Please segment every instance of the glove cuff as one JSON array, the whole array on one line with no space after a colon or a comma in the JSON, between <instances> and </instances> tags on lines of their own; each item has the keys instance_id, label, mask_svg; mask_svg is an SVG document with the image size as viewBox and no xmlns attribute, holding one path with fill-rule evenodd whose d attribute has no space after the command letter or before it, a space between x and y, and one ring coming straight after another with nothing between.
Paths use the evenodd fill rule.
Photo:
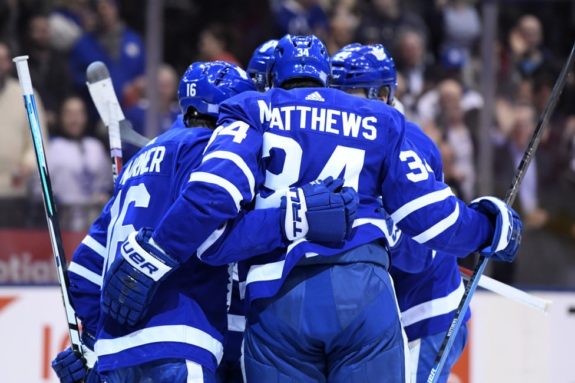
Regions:
<instances>
[{"instance_id":1,"label":"glove cuff","mask_svg":"<svg viewBox=\"0 0 575 383\"><path fill-rule=\"evenodd\" d=\"M307 212L307 208L304 191L300 188L290 188L286 194L286 208L284 226L284 231L287 239L293 241L305 237L309 231L309 227L306 214Z\"/></svg>"},{"instance_id":2,"label":"glove cuff","mask_svg":"<svg viewBox=\"0 0 575 383\"><path fill-rule=\"evenodd\" d=\"M154 252L161 253L161 257L154 254L149 250L141 246L137 239L138 232L132 232L121 246L121 255L129 264L146 276L157 282L170 272L179 264L176 261L167 256L167 254L163 253L159 247L154 247ZM152 245L148 243L151 247Z\"/></svg>"},{"instance_id":3,"label":"glove cuff","mask_svg":"<svg viewBox=\"0 0 575 383\"><path fill-rule=\"evenodd\" d=\"M480 255L495 253L504 249L508 246L511 238L511 229L513 221L512 213L506 204L501 200L495 197L481 197L474 200L470 203L469 207L485 214L495 223L494 234L491 243L486 247L480 250Z\"/></svg>"}]
</instances>

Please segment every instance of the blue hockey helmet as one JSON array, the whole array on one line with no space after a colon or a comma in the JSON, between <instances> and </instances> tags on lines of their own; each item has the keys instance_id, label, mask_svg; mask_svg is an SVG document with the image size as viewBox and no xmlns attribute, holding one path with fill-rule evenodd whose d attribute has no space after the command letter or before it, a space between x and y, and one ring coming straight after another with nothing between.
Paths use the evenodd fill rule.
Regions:
<instances>
[{"instance_id":1,"label":"blue hockey helmet","mask_svg":"<svg viewBox=\"0 0 575 383\"><path fill-rule=\"evenodd\" d=\"M247 72L253 80L258 91L264 91L270 87L269 74L269 68L274 58L274 51L279 40L272 39L267 41L259 46L254 52L250 60L247 68Z\"/></svg>"},{"instance_id":2,"label":"blue hockey helmet","mask_svg":"<svg viewBox=\"0 0 575 383\"><path fill-rule=\"evenodd\" d=\"M279 87L287 81L294 79L309 79L317 81L323 86L327 86L331 77L329 58L326 47L320 39L313 35L305 36L288 35L279 40L274 52L274 60L271 70L271 78L273 87Z\"/></svg>"},{"instance_id":3,"label":"blue hockey helmet","mask_svg":"<svg viewBox=\"0 0 575 383\"><path fill-rule=\"evenodd\" d=\"M215 61L213 62L196 62L190 65L181 79L178 89L178 99L182 113L185 115L189 108L192 107L200 114L206 115L217 118L219 109L219 104L225 100L239 93L250 90L255 90L254 84L245 71L236 65L221 61Z\"/></svg>"},{"instance_id":4,"label":"blue hockey helmet","mask_svg":"<svg viewBox=\"0 0 575 383\"><path fill-rule=\"evenodd\" d=\"M382 44L363 45L358 43L353 43L344 47L335 54L331 59L333 76L332 81L332 86L341 89L351 89L358 88L367 89L367 98L378 98L381 88L388 88L387 104L392 104L397 86L397 75L395 65L393 59Z\"/></svg>"}]
</instances>

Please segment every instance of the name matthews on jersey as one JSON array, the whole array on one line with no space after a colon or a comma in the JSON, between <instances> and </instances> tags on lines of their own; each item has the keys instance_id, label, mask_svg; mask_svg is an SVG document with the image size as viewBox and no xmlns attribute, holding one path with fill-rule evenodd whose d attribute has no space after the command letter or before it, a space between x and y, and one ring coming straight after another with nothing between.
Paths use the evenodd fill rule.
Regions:
<instances>
[{"instance_id":1,"label":"name matthews on jersey","mask_svg":"<svg viewBox=\"0 0 575 383\"><path fill-rule=\"evenodd\" d=\"M277 129L289 131L293 128L292 122L301 129L308 129L316 131L356 138L360 136L368 140L375 140L377 137L377 130L375 126L378 122L376 116L362 116L355 113L325 108L305 106L294 106L272 107L263 100L258 100L258 105L260 113L260 122L268 122L271 129Z\"/></svg>"},{"instance_id":2,"label":"name matthews on jersey","mask_svg":"<svg viewBox=\"0 0 575 383\"><path fill-rule=\"evenodd\" d=\"M128 179L148 173L154 172L159 173L160 171L160 165L164 158L166 150L164 146L156 146L140 154L130 162L124 171L120 182L122 185L126 183Z\"/></svg>"}]
</instances>

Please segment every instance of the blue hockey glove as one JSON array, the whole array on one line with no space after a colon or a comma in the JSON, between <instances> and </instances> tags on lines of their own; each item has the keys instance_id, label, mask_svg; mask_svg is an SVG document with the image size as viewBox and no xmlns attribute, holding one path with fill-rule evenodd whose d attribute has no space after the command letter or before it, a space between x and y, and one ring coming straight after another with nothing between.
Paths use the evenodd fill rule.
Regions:
<instances>
[{"instance_id":1,"label":"blue hockey glove","mask_svg":"<svg viewBox=\"0 0 575 383\"><path fill-rule=\"evenodd\" d=\"M70 348L67 349L59 353L51 363L52 367L59 379L63 383L68 383L81 382L87 377L87 369L84 363L78 354L77 354Z\"/></svg>"},{"instance_id":2,"label":"blue hockey glove","mask_svg":"<svg viewBox=\"0 0 575 383\"><path fill-rule=\"evenodd\" d=\"M471 202L469 207L485 214L495 220L495 229L493 237L490 244L486 247L480 250L481 255L487 257L491 257L499 261L512 262L516 257L521 239L522 229L523 225L517 213L503 201L494 197L481 197Z\"/></svg>"},{"instance_id":3,"label":"blue hockey glove","mask_svg":"<svg viewBox=\"0 0 575 383\"><path fill-rule=\"evenodd\" d=\"M316 181L298 188L291 188L282 199L281 207L282 213L282 232L285 238L291 241L303 238L317 242L338 242L343 240L350 234L355 217L359 202L357 194L352 188L342 186L344 180L329 177L323 181Z\"/></svg>"},{"instance_id":4,"label":"blue hockey glove","mask_svg":"<svg viewBox=\"0 0 575 383\"><path fill-rule=\"evenodd\" d=\"M165 253L151 241L152 229L144 228L139 231L131 233L121 247L121 252L105 275L102 293L101 310L120 324L134 325L142 319L146 314L150 303L160 282L168 276L180 264Z\"/></svg>"},{"instance_id":5,"label":"blue hockey glove","mask_svg":"<svg viewBox=\"0 0 575 383\"><path fill-rule=\"evenodd\" d=\"M98 374L94 369L90 370L96 360L96 355L93 350L95 340L93 336L85 331L82 334L82 349L84 354L85 360L82 359L81 356L72 351L70 347L58 354L51 364L53 369L61 382L66 383L79 382L84 381L85 383L92 382L99 382L100 378Z\"/></svg>"}]
</instances>

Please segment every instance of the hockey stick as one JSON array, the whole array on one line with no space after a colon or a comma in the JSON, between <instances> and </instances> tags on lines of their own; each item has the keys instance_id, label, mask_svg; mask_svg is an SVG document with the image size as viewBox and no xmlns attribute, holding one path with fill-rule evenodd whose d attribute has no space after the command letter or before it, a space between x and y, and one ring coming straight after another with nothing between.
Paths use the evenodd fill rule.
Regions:
<instances>
[{"instance_id":1,"label":"hockey stick","mask_svg":"<svg viewBox=\"0 0 575 383\"><path fill-rule=\"evenodd\" d=\"M41 182L44 206L59 282L68 325L71 346L73 351L78 355L84 358L77 319L73 308L70 301L68 292L69 282L67 274L67 262L64 254L63 245L59 222L53 195L51 187L51 183L42 138L42 129L40 125L28 64L28 56L18 56L13 59L16 65L18 77L22 91L35 153Z\"/></svg>"},{"instance_id":2,"label":"hockey stick","mask_svg":"<svg viewBox=\"0 0 575 383\"><path fill-rule=\"evenodd\" d=\"M513 301L520 303L537 310L545 314L547 314L552 303L550 300L537 297L526 292L489 277L485 275L481 275L478 286ZM473 272L466 268L460 266L459 268L463 279L469 281L470 278Z\"/></svg>"},{"instance_id":3,"label":"hockey stick","mask_svg":"<svg viewBox=\"0 0 575 383\"><path fill-rule=\"evenodd\" d=\"M125 119L124 115L121 109L106 65L103 62L97 61L90 64L86 70L88 90L99 114L102 120L108 129L110 150L110 153L112 161L113 177L115 181L122 168L122 151L120 135L120 121Z\"/></svg>"},{"instance_id":4,"label":"hockey stick","mask_svg":"<svg viewBox=\"0 0 575 383\"><path fill-rule=\"evenodd\" d=\"M119 171L117 161L119 159L121 167L122 156L121 147L121 141L128 143L140 148L146 145L150 140L134 130L130 121L125 118L120 106L116 95L113 89L113 84L107 68L104 63L97 61L89 65L87 69L87 85L92 99L97 109L102 120L108 128L113 166Z\"/></svg>"},{"instance_id":5,"label":"hockey stick","mask_svg":"<svg viewBox=\"0 0 575 383\"><path fill-rule=\"evenodd\" d=\"M574 43L568 58L553 88L549 99L533 133L527 148L517 169L513 180L505 198L505 202L509 205L513 204L519 188L520 184L538 146L542 135L543 130L547 124L549 119L555 108L566 82L569 70L573 64L575 57L575 43ZM427 380L428 383L435 383L439 377L442 369L446 361L458 331L463 321L464 316L468 309L473 294L477 288L480 277L483 273L488 263L488 258L480 257L479 261L468 283L452 322L447 332Z\"/></svg>"},{"instance_id":6,"label":"hockey stick","mask_svg":"<svg viewBox=\"0 0 575 383\"><path fill-rule=\"evenodd\" d=\"M126 119L120 122L120 133L123 141L127 143L131 144L139 148L146 146L151 140L135 131L132 126L131 122Z\"/></svg>"}]
</instances>

